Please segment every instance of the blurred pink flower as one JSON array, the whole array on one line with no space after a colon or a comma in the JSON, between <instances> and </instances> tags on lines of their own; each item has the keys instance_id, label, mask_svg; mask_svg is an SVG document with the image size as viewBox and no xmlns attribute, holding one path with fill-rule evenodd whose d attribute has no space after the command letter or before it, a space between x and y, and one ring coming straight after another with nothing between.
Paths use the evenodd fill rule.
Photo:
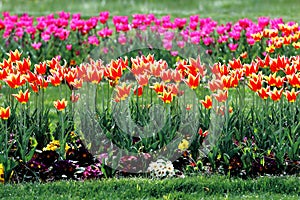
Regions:
<instances>
[{"instance_id":1,"label":"blurred pink flower","mask_svg":"<svg viewBox=\"0 0 300 200\"><path fill-rule=\"evenodd\" d=\"M178 55L178 51L171 51L170 54L175 57L176 56Z\"/></svg>"},{"instance_id":2,"label":"blurred pink flower","mask_svg":"<svg viewBox=\"0 0 300 200\"><path fill-rule=\"evenodd\" d=\"M107 27L104 28L96 33L101 37L108 37L112 35L113 31L114 30L112 30Z\"/></svg>"},{"instance_id":3,"label":"blurred pink flower","mask_svg":"<svg viewBox=\"0 0 300 200\"><path fill-rule=\"evenodd\" d=\"M238 43L236 44L231 43L229 44L228 45L228 46L231 51L235 51L238 47Z\"/></svg>"},{"instance_id":4,"label":"blurred pink flower","mask_svg":"<svg viewBox=\"0 0 300 200\"><path fill-rule=\"evenodd\" d=\"M31 45L35 50L39 50L42 44L43 43L39 42L37 43L32 43Z\"/></svg>"},{"instance_id":5,"label":"blurred pink flower","mask_svg":"<svg viewBox=\"0 0 300 200\"><path fill-rule=\"evenodd\" d=\"M177 46L180 48L184 48L185 44L185 42L183 41L177 41Z\"/></svg>"},{"instance_id":6,"label":"blurred pink flower","mask_svg":"<svg viewBox=\"0 0 300 200\"><path fill-rule=\"evenodd\" d=\"M126 34L120 34L118 38L118 42L122 45L126 44L127 40L126 36L124 35Z\"/></svg>"},{"instance_id":7,"label":"blurred pink flower","mask_svg":"<svg viewBox=\"0 0 300 200\"><path fill-rule=\"evenodd\" d=\"M66 47L66 49L70 51L72 48L72 44L67 44Z\"/></svg>"},{"instance_id":8,"label":"blurred pink flower","mask_svg":"<svg viewBox=\"0 0 300 200\"><path fill-rule=\"evenodd\" d=\"M89 36L88 39L88 43L92 45L97 45L95 46L99 45L99 41L97 37L93 35L91 36Z\"/></svg>"}]
</instances>

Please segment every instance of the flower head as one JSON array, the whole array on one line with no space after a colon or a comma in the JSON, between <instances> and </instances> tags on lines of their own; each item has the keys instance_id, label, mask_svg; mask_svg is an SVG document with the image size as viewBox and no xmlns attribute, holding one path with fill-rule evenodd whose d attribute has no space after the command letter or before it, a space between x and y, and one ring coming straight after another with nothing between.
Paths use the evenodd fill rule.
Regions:
<instances>
[{"instance_id":1,"label":"flower head","mask_svg":"<svg viewBox=\"0 0 300 200\"><path fill-rule=\"evenodd\" d=\"M10 117L11 112L10 111L10 107L5 108L1 107L0 108L0 118L6 120Z\"/></svg>"},{"instance_id":2,"label":"flower head","mask_svg":"<svg viewBox=\"0 0 300 200\"><path fill-rule=\"evenodd\" d=\"M20 103L25 104L28 102L30 95L30 93L28 89L23 93L21 89L18 94L12 94L12 96L14 96Z\"/></svg>"},{"instance_id":3,"label":"flower head","mask_svg":"<svg viewBox=\"0 0 300 200\"><path fill-rule=\"evenodd\" d=\"M178 148L179 149L183 151L187 149L188 149L189 145L189 142L185 139L184 139L179 143Z\"/></svg>"},{"instance_id":4,"label":"flower head","mask_svg":"<svg viewBox=\"0 0 300 200\"><path fill-rule=\"evenodd\" d=\"M65 109L67 105L67 101L64 99L60 100L58 100L54 101L54 107L59 111L61 111Z\"/></svg>"}]
</instances>

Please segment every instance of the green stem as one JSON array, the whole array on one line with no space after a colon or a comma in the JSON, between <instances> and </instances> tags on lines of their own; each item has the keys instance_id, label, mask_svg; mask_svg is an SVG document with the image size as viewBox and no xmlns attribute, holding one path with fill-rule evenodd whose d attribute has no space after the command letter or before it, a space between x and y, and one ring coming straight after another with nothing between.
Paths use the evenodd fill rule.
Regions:
<instances>
[{"instance_id":1,"label":"green stem","mask_svg":"<svg viewBox=\"0 0 300 200\"><path fill-rule=\"evenodd\" d=\"M65 159L65 146L66 140L64 127L64 123L62 111L60 113L59 111L60 118L61 128L61 132L59 140L60 144L60 153L61 159Z\"/></svg>"}]
</instances>

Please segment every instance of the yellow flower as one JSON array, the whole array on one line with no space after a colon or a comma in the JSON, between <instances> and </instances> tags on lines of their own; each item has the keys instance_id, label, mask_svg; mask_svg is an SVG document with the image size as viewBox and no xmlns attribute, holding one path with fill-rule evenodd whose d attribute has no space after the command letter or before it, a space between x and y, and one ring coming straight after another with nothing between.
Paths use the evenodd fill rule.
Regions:
<instances>
[{"instance_id":1,"label":"yellow flower","mask_svg":"<svg viewBox=\"0 0 300 200\"><path fill-rule=\"evenodd\" d=\"M60 149L60 145L59 140L54 140L50 142L47 146L43 148L43 151L56 151L59 147ZM69 151L67 150L70 149L70 146L66 143L65 147L65 151Z\"/></svg>"},{"instance_id":2,"label":"yellow flower","mask_svg":"<svg viewBox=\"0 0 300 200\"><path fill-rule=\"evenodd\" d=\"M184 139L179 143L178 148L179 149L183 151L187 149L188 149L189 145L189 142L185 139Z\"/></svg>"},{"instance_id":3,"label":"yellow flower","mask_svg":"<svg viewBox=\"0 0 300 200\"><path fill-rule=\"evenodd\" d=\"M0 163L0 183L4 183L4 167L2 163Z\"/></svg>"}]
</instances>

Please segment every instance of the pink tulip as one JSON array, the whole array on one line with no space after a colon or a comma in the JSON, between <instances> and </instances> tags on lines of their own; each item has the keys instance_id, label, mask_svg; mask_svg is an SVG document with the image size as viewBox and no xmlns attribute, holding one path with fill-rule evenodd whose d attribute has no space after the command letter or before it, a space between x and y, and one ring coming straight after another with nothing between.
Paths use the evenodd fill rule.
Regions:
<instances>
[{"instance_id":1,"label":"pink tulip","mask_svg":"<svg viewBox=\"0 0 300 200\"><path fill-rule=\"evenodd\" d=\"M35 50L39 50L42 44L43 43L39 42L37 43L32 43L31 45Z\"/></svg>"},{"instance_id":2,"label":"pink tulip","mask_svg":"<svg viewBox=\"0 0 300 200\"><path fill-rule=\"evenodd\" d=\"M120 34L118 38L118 42L122 45L126 44L127 40L126 36L124 35L126 34Z\"/></svg>"},{"instance_id":3,"label":"pink tulip","mask_svg":"<svg viewBox=\"0 0 300 200\"><path fill-rule=\"evenodd\" d=\"M235 51L238 47L238 44L235 44L232 43L228 44L228 46L231 51Z\"/></svg>"},{"instance_id":4,"label":"pink tulip","mask_svg":"<svg viewBox=\"0 0 300 200\"><path fill-rule=\"evenodd\" d=\"M67 50L71 51L72 49L72 44L67 44L66 47Z\"/></svg>"}]
</instances>

